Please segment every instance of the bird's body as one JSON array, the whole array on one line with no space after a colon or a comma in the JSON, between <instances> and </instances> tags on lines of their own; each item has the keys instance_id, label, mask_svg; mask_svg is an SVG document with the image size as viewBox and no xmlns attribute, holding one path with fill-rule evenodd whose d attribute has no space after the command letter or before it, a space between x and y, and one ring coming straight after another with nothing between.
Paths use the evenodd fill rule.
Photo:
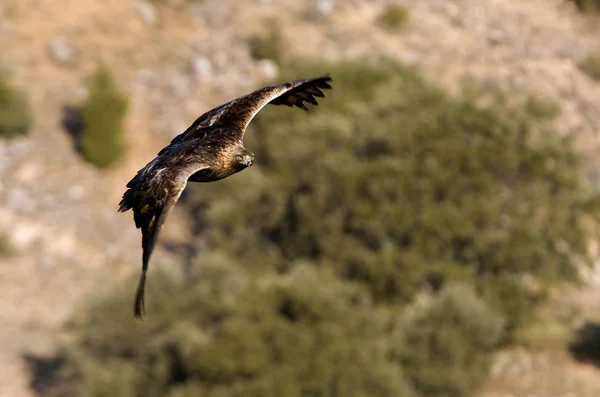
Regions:
<instances>
[{"instance_id":1,"label":"bird's body","mask_svg":"<svg viewBox=\"0 0 600 397\"><path fill-rule=\"evenodd\" d=\"M183 191L188 181L193 182L211 182L223 179L252 165L254 161L254 154L243 146L243 138L246 127L255 115L267 104L294 106L307 110L304 101L317 106L316 97L324 97L320 89L331 88L327 82L330 78L326 76L308 80L299 80L275 86L265 87L221 105L202 115L185 131L173 139L170 144L162 149L153 160L140 170L128 184L119 207L119 211L133 210L136 227L142 230L143 265L135 302L135 314L138 318L142 316L144 309L144 288L149 259L162 225Z\"/></svg>"}]
</instances>

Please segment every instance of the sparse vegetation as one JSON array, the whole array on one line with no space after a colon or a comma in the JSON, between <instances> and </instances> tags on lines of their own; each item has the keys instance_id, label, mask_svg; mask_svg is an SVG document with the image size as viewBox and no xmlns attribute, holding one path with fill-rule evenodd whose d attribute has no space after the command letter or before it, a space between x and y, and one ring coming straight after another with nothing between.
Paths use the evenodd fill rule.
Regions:
<instances>
[{"instance_id":1,"label":"sparse vegetation","mask_svg":"<svg viewBox=\"0 0 600 397\"><path fill-rule=\"evenodd\" d=\"M30 129L32 122L32 117L27 97L24 93L14 88L8 80L8 76L0 72L0 137L6 137L8 138L26 134Z\"/></svg>"},{"instance_id":2,"label":"sparse vegetation","mask_svg":"<svg viewBox=\"0 0 600 397\"><path fill-rule=\"evenodd\" d=\"M600 11L600 0L572 0L580 11L585 12L595 12Z\"/></svg>"},{"instance_id":3,"label":"sparse vegetation","mask_svg":"<svg viewBox=\"0 0 600 397\"><path fill-rule=\"evenodd\" d=\"M591 53L581 62L579 66L580 70L587 74L590 77L595 80L600 80L600 53Z\"/></svg>"},{"instance_id":4,"label":"sparse vegetation","mask_svg":"<svg viewBox=\"0 0 600 397\"><path fill-rule=\"evenodd\" d=\"M284 49L284 45L283 32L280 23L276 20L267 20L268 30L265 36L256 36L250 39L249 43L251 56L257 60L264 59L270 59L278 63L282 61Z\"/></svg>"},{"instance_id":5,"label":"sparse vegetation","mask_svg":"<svg viewBox=\"0 0 600 397\"><path fill-rule=\"evenodd\" d=\"M541 121L544 120L551 120L558 116L561 112L561 108L559 104L555 101L549 99L536 94L533 94L528 96L525 102L525 111L535 120Z\"/></svg>"},{"instance_id":6,"label":"sparse vegetation","mask_svg":"<svg viewBox=\"0 0 600 397\"><path fill-rule=\"evenodd\" d=\"M85 159L100 168L108 168L120 159L125 150L123 133L124 123L128 102L126 97L118 91L110 71L105 68L100 68L91 79L89 86L89 97L82 107L83 121L83 129L81 133L81 151Z\"/></svg>"},{"instance_id":7,"label":"sparse vegetation","mask_svg":"<svg viewBox=\"0 0 600 397\"><path fill-rule=\"evenodd\" d=\"M400 4L387 4L380 14L378 20L381 26L386 29L391 31L398 30L406 25L408 21L409 17L409 10L404 6Z\"/></svg>"},{"instance_id":8,"label":"sparse vegetation","mask_svg":"<svg viewBox=\"0 0 600 397\"><path fill-rule=\"evenodd\" d=\"M4 234L0 234L0 257L7 257L11 256L14 252L14 248L9 239L7 235Z\"/></svg>"}]
</instances>

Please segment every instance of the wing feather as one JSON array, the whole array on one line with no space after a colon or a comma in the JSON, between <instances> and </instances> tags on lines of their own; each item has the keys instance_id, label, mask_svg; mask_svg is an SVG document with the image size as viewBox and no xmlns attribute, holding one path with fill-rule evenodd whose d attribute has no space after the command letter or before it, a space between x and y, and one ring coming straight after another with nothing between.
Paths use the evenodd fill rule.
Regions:
<instances>
[{"instance_id":1,"label":"wing feather","mask_svg":"<svg viewBox=\"0 0 600 397\"><path fill-rule=\"evenodd\" d=\"M330 82L332 78L327 75L318 78L298 80L289 82L283 84L265 87L221 105L202 115L185 131L173 139L172 144L180 143L186 140L194 139L212 132L208 127L216 126L224 127L218 131L229 131L238 134L237 138L242 139L246 127L258 112L267 104L280 105L308 110L306 103L317 106L318 102L315 97L324 97L323 89L331 89Z\"/></svg>"}]
</instances>

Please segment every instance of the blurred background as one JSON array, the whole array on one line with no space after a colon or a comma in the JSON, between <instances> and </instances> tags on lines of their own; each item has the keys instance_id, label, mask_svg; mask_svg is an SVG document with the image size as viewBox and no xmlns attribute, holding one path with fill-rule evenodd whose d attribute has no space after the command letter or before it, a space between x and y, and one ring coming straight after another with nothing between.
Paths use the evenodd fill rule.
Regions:
<instances>
[{"instance_id":1,"label":"blurred background","mask_svg":"<svg viewBox=\"0 0 600 397\"><path fill-rule=\"evenodd\" d=\"M600 271L597 266L599 198L600 2L596 0L237 0L0 0L0 396L339 397L600 396ZM128 180L203 111L270 83L324 75L332 75L334 88L310 112L272 106L264 109L248 128L245 145L257 155L255 166L218 183L189 185L164 228L150 268L144 321L133 318L133 299L141 264L141 238L130 213L117 214L117 206Z\"/></svg>"}]
</instances>

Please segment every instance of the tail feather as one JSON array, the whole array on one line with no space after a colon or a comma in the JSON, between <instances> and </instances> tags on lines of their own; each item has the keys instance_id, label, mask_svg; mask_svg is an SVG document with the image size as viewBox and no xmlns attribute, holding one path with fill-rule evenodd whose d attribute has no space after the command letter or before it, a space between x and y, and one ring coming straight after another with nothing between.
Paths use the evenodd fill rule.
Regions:
<instances>
[{"instance_id":1,"label":"tail feather","mask_svg":"<svg viewBox=\"0 0 600 397\"><path fill-rule=\"evenodd\" d=\"M138 285L136 293L134 308L134 313L136 318L141 319L145 313L144 290L145 292L146 271L142 271Z\"/></svg>"},{"instance_id":2,"label":"tail feather","mask_svg":"<svg viewBox=\"0 0 600 397\"><path fill-rule=\"evenodd\" d=\"M142 271L136 293L134 311L136 317L141 318L144 313L144 296L146 275L150 258L160 232L161 227L184 187L172 182L175 178L163 177L159 178L152 174L137 173L139 174L127 184L128 189L124 194L119 206L119 211L124 212L132 208L134 215L134 221L137 228L141 229L142 235Z\"/></svg>"}]
</instances>

